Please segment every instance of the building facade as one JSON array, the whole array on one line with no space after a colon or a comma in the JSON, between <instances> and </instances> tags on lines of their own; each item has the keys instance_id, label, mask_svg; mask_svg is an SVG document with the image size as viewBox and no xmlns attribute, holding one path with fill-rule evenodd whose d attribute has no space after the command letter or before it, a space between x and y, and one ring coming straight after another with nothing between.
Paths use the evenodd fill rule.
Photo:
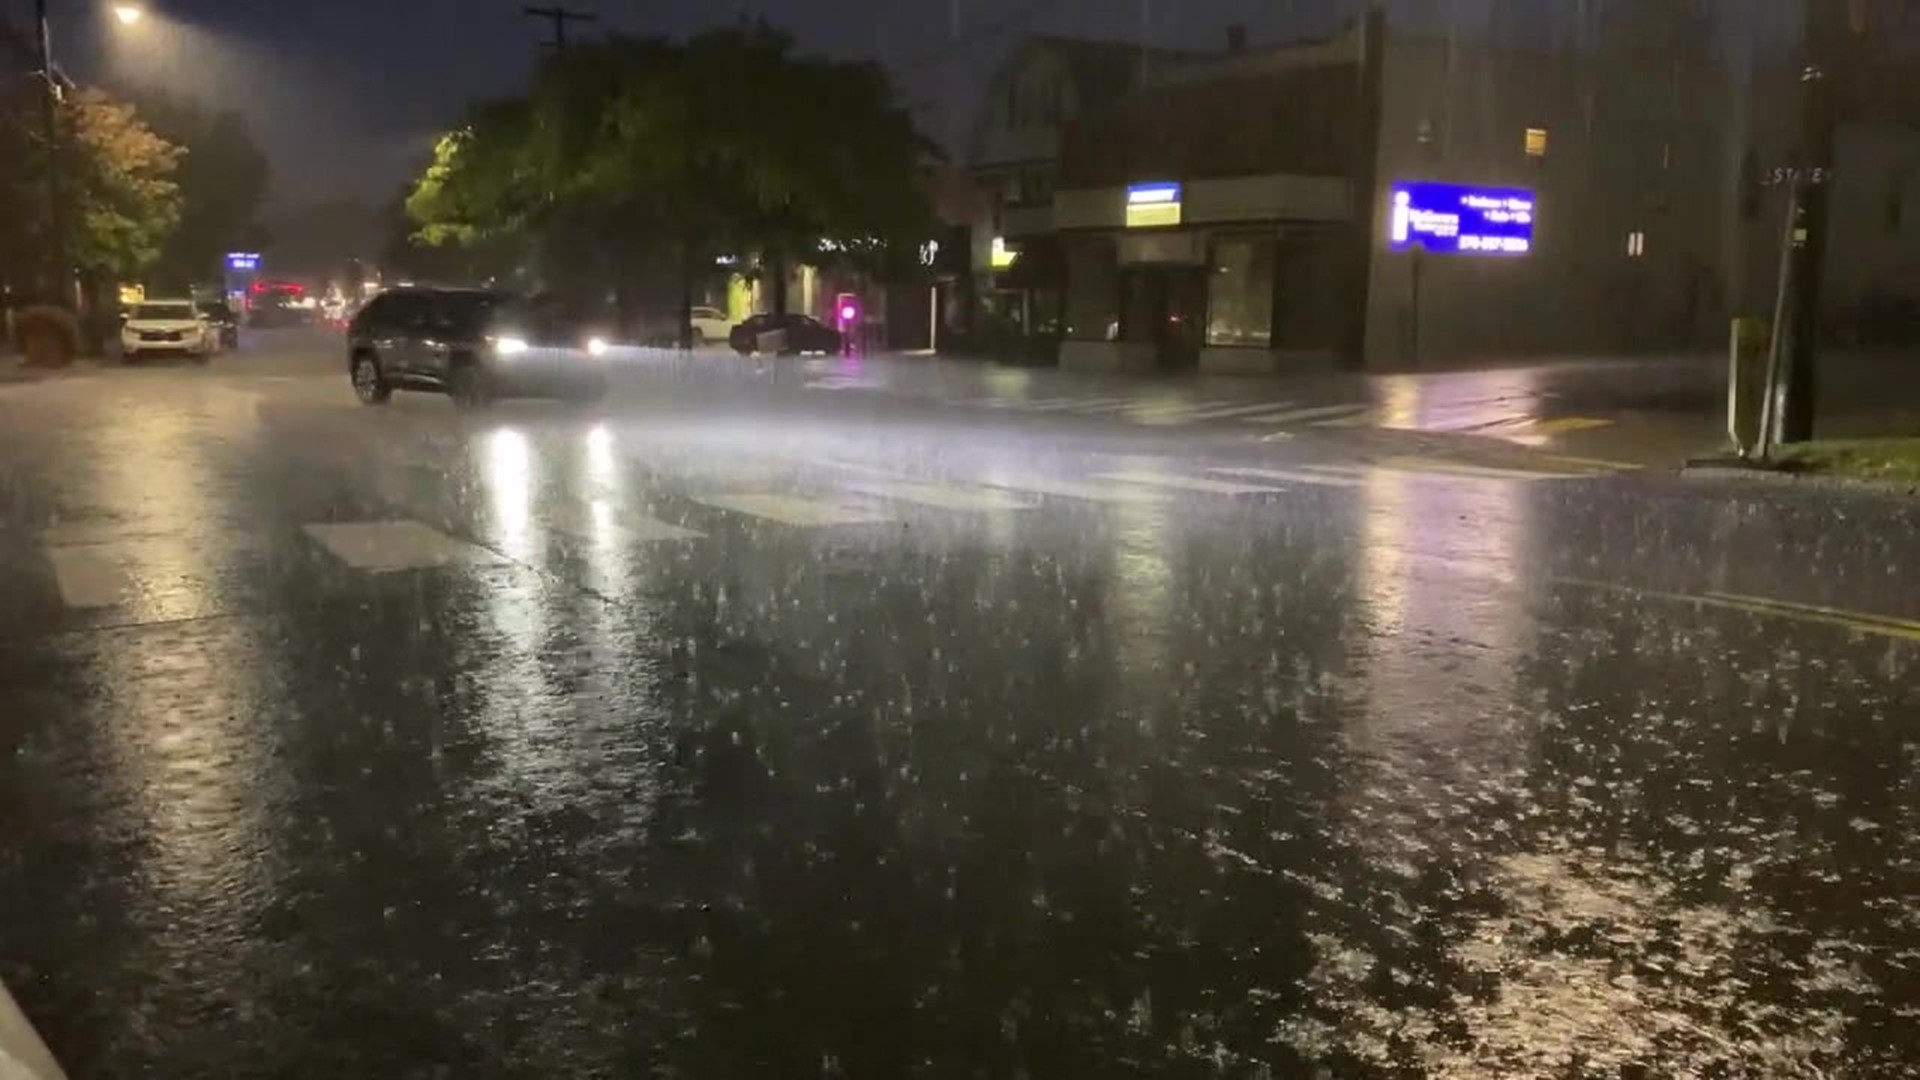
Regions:
<instances>
[{"instance_id":1,"label":"building facade","mask_svg":"<svg viewBox=\"0 0 1920 1080\"><path fill-rule=\"evenodd\" d=\"M1065 134L1054 216L1067 252L1067 317L1060 361L1069 367L1264 372L1332 365L1392 370L1481 359L1691 346L1723 331L1741 161L1724 127L1738 87L1712 64L1665 49L1637 54L1594 47L1525 48L1394 32L1375 11L1331 39L1231 54L1165 74L1103 111L1076 120ZM1170 193L1178 208L1153 217L1138 204Z\"/></svg>"}]
</instances>

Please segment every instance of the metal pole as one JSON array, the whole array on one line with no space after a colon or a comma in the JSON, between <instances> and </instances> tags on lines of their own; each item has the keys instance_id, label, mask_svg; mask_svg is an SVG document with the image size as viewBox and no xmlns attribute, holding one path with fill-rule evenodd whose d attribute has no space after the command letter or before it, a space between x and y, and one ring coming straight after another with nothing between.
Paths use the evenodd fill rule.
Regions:
<instances>
[{"instance_id":1,"label":"metal pole","mask_svg":"<svg viewBox=\"0 0 1920 1080\"><path fill-rule=\"evenodd\" d=\"M63 307L72 307L72 269L66 223L61 147L59 138L58 109L59 90L53 64L47 0L35 0L37 36L37 59L43 79L42 96L42 117L43 137L46 147L46 179L48 208L48 286L51 300Z\"/></svg>"},{"instance_id":2,"label":"metal pole","mask_svg":"<svg viewBox=\"0 0 1920 1080\"><path fill-rule=\"evenodd\" d=\"M1784 376L1785 394L1779 419L1779 434L1781 442L1801 442L1813 438L1824 263L1829 228L1829 198L1835 155L1837 117L1834 64L1838 58L1839 18L1844 6L1829 0L1803 0L1806 63L1802 76L1802 142L1795 183L1800 193L1800 211L1794 256L1795 261L1792 346Z\"/></svg>"},{"instance_id":3,"label":"metal pole","mask_svg":"<svg viewBox=\"0 0 1920 1080\"><path fill-rule=\"evenodd\" d=\"M1801 187L1797 182L1789 188L1789 201L1785 217L1776 289L1774 314L1762 395L1760 424L1756 439L1755 457L1763 461L1768 458L1779 434L1777 429L1781 420L1781 373L1783 351L1790 347L1786 342L1794 332L1795 318L1790 306L1795 302L1794 278L1799 269L1794 260L1794 248L1799 222Z\"/></svg>"}]
</instances>

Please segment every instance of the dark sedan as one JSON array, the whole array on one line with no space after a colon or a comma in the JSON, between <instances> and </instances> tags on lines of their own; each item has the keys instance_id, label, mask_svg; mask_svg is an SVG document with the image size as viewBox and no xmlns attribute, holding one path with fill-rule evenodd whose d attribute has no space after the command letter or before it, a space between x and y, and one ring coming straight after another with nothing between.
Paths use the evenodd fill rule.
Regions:
<instances>
[{"instance_id":1,"label":"dark sedan","mask_svg":"<svg viewBox=\"0 0 1920 1080\"><path fill-rule=\"evenodd\" d=\"M808 316L797 314L756 314L732 328L729 337L729 345L742 356L760 352L769 352L781 355L797 355L805 353L835 354L842 350L842 334Z\"/></svg>"}]
</instances>

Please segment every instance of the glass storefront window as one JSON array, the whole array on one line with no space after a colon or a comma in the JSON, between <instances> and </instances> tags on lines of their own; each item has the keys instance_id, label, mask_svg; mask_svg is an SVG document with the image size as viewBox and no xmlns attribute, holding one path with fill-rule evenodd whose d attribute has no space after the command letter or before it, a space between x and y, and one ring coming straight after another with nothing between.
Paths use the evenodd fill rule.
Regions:
<instances>
[{"instance_id":1,"label":"glass storefront window","mask_svg":"<svg viewBox=\"0 0 1920 1080\"><path fill-rule=\"evenodd\" d=\"M1069 243L1067 249L1066 337L1086 340L1113 340L1118 334L1119 278L1115 247L1110 239L1087 238Z\"/></svg>"},{"instance_id":2,"label":"glass storefront window","mask_svg":"<svg viewBox=\"0 0 1920 1080\"><path fill-rule=\"evenodd\" d=\"M1208 345L1268 347L1271 339L1277 240L1270 236L1220 237L1213 242L1208 301L1207 341Z\"/></svg>"}]
</instances>

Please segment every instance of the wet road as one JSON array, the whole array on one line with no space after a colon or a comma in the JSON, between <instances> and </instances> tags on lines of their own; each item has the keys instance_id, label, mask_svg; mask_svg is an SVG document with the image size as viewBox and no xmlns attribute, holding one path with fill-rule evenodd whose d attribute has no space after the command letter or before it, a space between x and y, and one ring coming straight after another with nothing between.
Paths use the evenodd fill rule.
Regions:
<instances>
[{"instance_id":1,"label":"wet road","mask_svg":"<svg viewBox=\"0 0 1920 1080\"><path fill-rule=\"evenodd\" d=\"M1621 473L1500 443L1346 423L1354 403L1257 388L1227 398L991 371L922 395L863 392L861 369L834 361L761 373L717 355L684 366L642 356L600 408L515 401L475 415L418 395L377 410L353 405L338 358L284 334L205 369L115 370L0 390L0 974L73 1076L1894 1076L1920 1074L1920 590L1913 586L1920 514L1907 502Z\"/></svg>"}]
</instances>

